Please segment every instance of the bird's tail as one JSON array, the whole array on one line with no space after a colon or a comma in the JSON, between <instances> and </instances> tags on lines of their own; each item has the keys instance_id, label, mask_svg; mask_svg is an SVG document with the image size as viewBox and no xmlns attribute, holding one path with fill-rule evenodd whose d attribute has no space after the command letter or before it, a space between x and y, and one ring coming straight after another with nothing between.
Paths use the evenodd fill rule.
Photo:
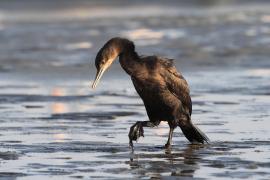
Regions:
<instances>
[{"instance_id":1,"label":"bird's tail","mask_svg":"<svg viewBox=\"0 0 270 180\"><path fill-rule=\"evenodd\" d=\"M195 125L190 121L190 122L184 125L180 125L180 127L183 132L183 133L188 140L192 143L200 143L204 144L205 143L209 143L210 141L208 137Z\"/></svg>"}]
</instances>

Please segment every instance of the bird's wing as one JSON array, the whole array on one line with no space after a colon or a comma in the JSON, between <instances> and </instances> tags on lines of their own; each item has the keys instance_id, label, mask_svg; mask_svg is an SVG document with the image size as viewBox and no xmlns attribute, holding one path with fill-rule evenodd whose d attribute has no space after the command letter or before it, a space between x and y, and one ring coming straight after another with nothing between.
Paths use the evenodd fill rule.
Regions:
<instances>
[{"instance_id":1,"label":"bird's wing","mask_svg":"<svg viewBox=\"0 0 270 180\"><path fill-rule=\"evenodd\" d=\"M161 74L164 79L166 83L166 85L169 91L181 101L185 110L189 112L188 113L190 116L192 112L192 103L189 92L189 88L187 83L183 76L178 72L176 68L173 64L173 60L167 59L161 61L163 65L164 69Z\"/></svg>"}]
</instances>

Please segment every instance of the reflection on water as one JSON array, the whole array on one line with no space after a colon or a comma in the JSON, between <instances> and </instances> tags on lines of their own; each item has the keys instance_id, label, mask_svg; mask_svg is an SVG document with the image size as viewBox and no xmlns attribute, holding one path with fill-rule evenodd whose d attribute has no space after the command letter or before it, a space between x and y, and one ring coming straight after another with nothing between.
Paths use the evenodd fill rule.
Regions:
<instances>
[{"instance_id":1,"label":"reflection on water","mask_svg":"<svg viewBox=\"0 0 270 180\"><path fill-rule=\"evenodd\" d=\"M156 135L161 136L163 136L166 135L164 136L168 135L169 132L168 123L164 121L161 121L158 127L159 128L154 128L153 130Z\"/></svg>"},{"instance_id":2,"label":"reflection on water","mask_svg":"<svg viewBox=\"0 0 270 180\"><path fill-rule=\"evenodd\" d=\"M68 108L66 103L58 102L53 102L51 105L52 112L53 114L60 113L68 112ZM66 94L63 88L57 87L56 87L52 89L51 95L54 96L58 97L61 96L65 96Z\"/></svg>"},{"instance_id":3,"label":"reflection on water","mask_svg":"<svg viewBox=\"0 0 270 180\"><path fill-rule=\"evenodd\" d=\"M64 89L59 87L55 87L55 89L54 87L51 93L52 96L64 96L65 94L65 93Z\"/></svg>"},{"instance_id":4,"label":"reflection on water","mask_svg":"<svg viewBox=\"0 0 270 180\"><path fill-rule=\"evenodd\" d=\"M52 103L52 107L51 105L52 112L53 114L57 113L61 113L68 112L68 109L66 104L62 103L59 103L55 102L57 103Z\"/></svg>"},{"instance_id":5,"label":"reflection on water","mask_svg":"<svg viewBox=\"0 0 270 180\"><path fill-rule=\"evenodd\" d=\"M180 150L165 149L165 152L160 151L152 153L146 154L142 153L142 154L138 153L132 154L129 163L130 167L135 175L136 173L143 178L145 174L151 178L158 178L174 176L181 177L193 177L195 172L199 168L198 164L201 160L198 153L197 153L199 148L203 148L203 146L191 145L187 145L184 149Z\"/></svg>"},{"instance_id":6,"label":"reflection on water","mask_svg":"<svg viewBox=\"0 0 270 180\"><path fill-rule=\"evenodd\" d=\"M68 137L69 139L69 135L67 134L60 133L58 134L53 134L53 138L55 139L55 142L64 142Z\"/></svg>"}]
</instances>

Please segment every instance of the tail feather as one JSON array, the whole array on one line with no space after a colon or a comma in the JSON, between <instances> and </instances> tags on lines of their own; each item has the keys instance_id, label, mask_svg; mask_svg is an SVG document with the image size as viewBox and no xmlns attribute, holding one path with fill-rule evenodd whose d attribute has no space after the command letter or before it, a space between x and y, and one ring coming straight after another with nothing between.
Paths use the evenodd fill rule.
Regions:
<instances>
[{"instance_id":1,"label":"tail feather","mask_svg":"<svg viewBox=\"0 0 270 180\"><path fill-rule=\"evenodd\" d=\"M205 143L209 143L210 141L208 137L195 125L191 122L183 126L182 124L180 127L183 132L183 133L188 140L192 143L200 143L204 144Z\"/></svg>"}]
</instances>

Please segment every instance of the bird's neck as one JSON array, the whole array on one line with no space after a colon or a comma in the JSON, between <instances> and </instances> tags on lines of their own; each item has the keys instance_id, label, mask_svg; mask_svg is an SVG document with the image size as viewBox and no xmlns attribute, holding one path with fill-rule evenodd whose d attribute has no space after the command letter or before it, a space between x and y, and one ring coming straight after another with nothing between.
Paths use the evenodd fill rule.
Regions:
<instances>
[{"instance_id":1,"label":"bird's neck","mask_svg":"<svg viewBox=\"0 0 270 180\"><path fill-rule=\"evenodd\" d=\"M120 63L122 67L126 72L127 73L131 76L133 76L137 74L140 68L140 64L141 64L139 60L140 60L139 56L138 55L134 50L125 50L120 53L119 58Z\"/></svg>"}]
</instances>

